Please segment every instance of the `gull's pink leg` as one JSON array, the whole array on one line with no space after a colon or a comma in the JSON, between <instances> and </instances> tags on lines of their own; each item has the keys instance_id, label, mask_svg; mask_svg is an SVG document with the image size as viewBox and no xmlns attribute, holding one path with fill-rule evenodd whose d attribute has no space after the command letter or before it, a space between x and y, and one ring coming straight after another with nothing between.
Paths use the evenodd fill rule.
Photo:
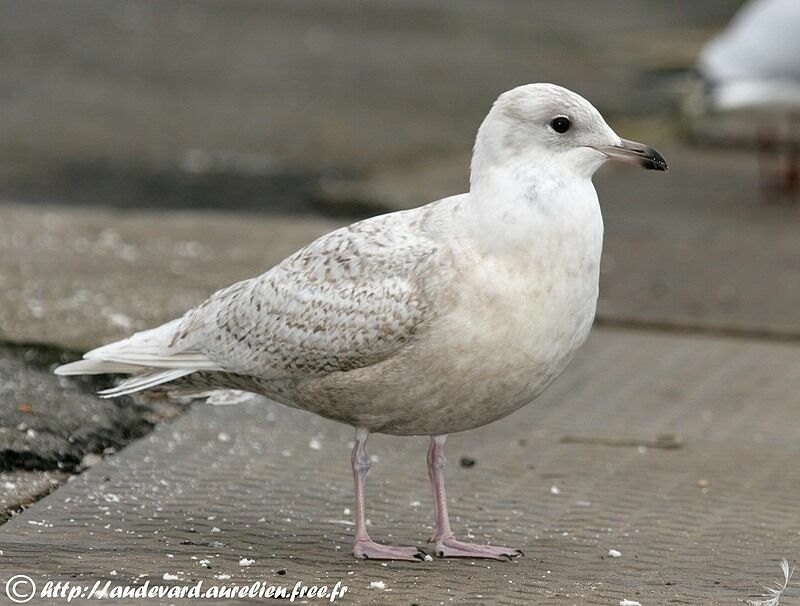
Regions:
<instances>
[{"instance_id":1,"label":"gull's pink leg","mask_svg":"<svg viewBox=\"0 0 800 606\"><path fill-rule=\"evenodd\" d=\"M436 555L443 557L456 557L485 558L503 560L518 556L523 555L519 549L467 543L456 540L450 526L446 500L444 477L444 470L446 463L444 452L444 447L447 435L432 436L428 453L427 460L429 475L432 483L436 517L435 526L435 533L432 540L435 544Z\"/></svg>"},{"instance_id":2,"label":"gull's pink leg","mask_svg":"<svg viewBox=\"0 0 800 606\"><path fill-rule=\"evenodd\" d=\"M371 540L366 529L365 497L366 479L370 466L370 461L366 451L366 443L369 433L366 429L356 428L356 440L351 459L354 477L355 489L355 537L353 553L357 558L388 560L405 560L416 561L424 559L425 554L414 547L400 547L378 544Z\"/></svg>"}]
</instances>

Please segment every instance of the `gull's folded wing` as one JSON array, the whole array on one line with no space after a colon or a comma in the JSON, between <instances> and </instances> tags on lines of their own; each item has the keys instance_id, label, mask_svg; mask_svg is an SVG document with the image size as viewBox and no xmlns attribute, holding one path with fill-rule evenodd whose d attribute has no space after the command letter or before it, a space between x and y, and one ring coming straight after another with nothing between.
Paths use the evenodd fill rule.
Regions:
<instances>
[{"instance_id":1,"label":"gull's folded wing","mask_svg":"<svg viewBox=\"0 0 800 606\"><path fill-rule=\"evenodd\" d=\"M186 314L177 326L168 351L173 356L197 351L224 371L270 379L326 374L335 371L345 371L373 364L389 356L409 341L428 316L430 281L435 278L436 247L403 212L370 219L330 233L313 242L261 276L238 283L215 294L202 304Z\"/></svg>"}]
</instances>

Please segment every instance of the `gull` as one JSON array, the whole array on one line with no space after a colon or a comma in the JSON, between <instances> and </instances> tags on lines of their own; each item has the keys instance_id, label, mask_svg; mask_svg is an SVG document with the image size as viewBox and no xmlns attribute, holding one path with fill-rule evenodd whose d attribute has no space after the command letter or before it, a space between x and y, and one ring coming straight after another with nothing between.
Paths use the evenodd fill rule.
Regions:
<instances>
[{"instance_id":1,"label":"gull","mask_svg":"<svg viewBox=\"0 0 800 606\"><path fill-rule=\"evenodd\" d=\"M800 23L800 4L795 0L751 0L740 9L726 30L703 48L697 66L709 86L712 106L719 111L800 109L800 38L797 34Z\"/></svg>"},{"instance_id":2,"label":"gull","mask_svg":"<svg viewBox=\"0 0 800 606\"><path fill-rule=\"evenodd\" d=\"M353 553L357 558L415 560L427 557L420 549L381 544L370 539L366 524L365 493L370 460L365 446L370 433L430 436L427 463L435 505L435 554L441 557L509 559L522 553L519 549L462 542L456 538L449 522L444 479L446 435L476 428L506 416L535 399L561 373L589 333L596 310L603 224L592 175L609 158L660 171L668 170L664 158L651 147L619 138L589 101L558 85L538 83L518 87L499 96L479 129L473 150L469 191L415 209L373 217L322 236L261 275L223 289L176 320L86 353L83 360L56 368L58 375L124 373L132 376L100 395L114 397L165 385L188 389L237 389L257 394L355 427L355 443L351 458L355 492L355 535Z\"/></svg>"},{"instance_id":3,"label":"gull","mask_svg":"<svg viewBox=\"0 0 800 606\"><path fill-rule=\"evenodd\" d=\"M796 0L750 0L738 11L725 31L711 40L702 50L698 62L698 70L703 80L703 95L690 100L690 110L700 115L707 107L721 114L737 113L751 119L758 116L758 153L762 189L790 192L796 191L800 182L800 111L800 35L800 3ZM764 152L788 148L784 169L775 171L768 166ZM785 122L785 142L779 145L780 122Z\"/></svg>"}]
</instances>

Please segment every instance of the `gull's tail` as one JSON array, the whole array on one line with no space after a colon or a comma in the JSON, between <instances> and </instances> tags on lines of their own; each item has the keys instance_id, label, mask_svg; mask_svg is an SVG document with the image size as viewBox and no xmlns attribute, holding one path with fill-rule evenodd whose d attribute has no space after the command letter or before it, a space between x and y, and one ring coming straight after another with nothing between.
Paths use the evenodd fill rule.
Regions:
<instances>
[{"instance_id":1,"label":"gull's tail","mask_svg":"<svg viewBox=\"0 0 800 606\"><path fill-rule=\"evenodd\" d=\"M99 392L100 397L109 398L125 395L155 387L175 380L199 371L218 371L222 369L203 354L196 351L170 352L168 348L180 320L178 319L153 329L137 333L128 338L100 347L84 354L84 359L57 367L54 371L57 375L77 375L118 373L133 375L116 386Z\"/></svg>"}]
</instances>

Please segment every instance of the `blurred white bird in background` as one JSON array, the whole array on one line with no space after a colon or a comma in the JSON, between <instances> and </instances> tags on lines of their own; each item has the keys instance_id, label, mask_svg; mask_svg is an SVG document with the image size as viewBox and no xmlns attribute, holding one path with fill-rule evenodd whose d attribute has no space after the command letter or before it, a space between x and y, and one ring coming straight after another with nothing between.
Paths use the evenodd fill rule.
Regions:
<instances>
[{"instance_id":1,"label":"blurred white bird in background","mask_svg":"<svg viewBox=\"0 0 800 606\"><path fill-rule=\"evenodd\" d=\"M699 55L698 69L705 83L706 103L709 110L721 113L741 113L744 119L758 120L758 135L759 157L762 170L762 185L773 191L795 192L800 184L800 0L751 0L739 10L723 33L711 40ZM769 169L766 154L784 151L784 166L777 171Z\"/></svg>"}]
</instances>

